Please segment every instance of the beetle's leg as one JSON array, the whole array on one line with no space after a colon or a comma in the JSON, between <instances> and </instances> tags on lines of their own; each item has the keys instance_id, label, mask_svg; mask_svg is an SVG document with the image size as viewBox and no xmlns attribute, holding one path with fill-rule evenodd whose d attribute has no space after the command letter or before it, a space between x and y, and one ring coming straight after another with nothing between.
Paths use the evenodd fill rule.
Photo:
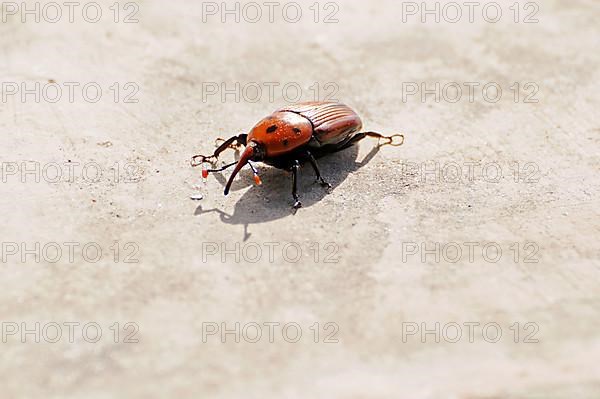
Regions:
<instances>
[{"instance_id":1,"label":"beetle's leg","mask_svg":"<svg viewBox=\"0 0 600 399\"><path fill-rule=\"evenodd\" d=\"M295 202L293 206L294 210L302 207L302 205L299 200L299 197L297 193L297 189L298 173L300 166L299 162L298 160L294 160L291 168L292 174L292 194Z\"/></svg>"},{"instance_id":2,"label":"beetle's leg","mask_svg":"<svg viewBox=\"0 0 600 399\"><path fill-rule=\"evenodd\" d=\"M218 157L221 153L227 149L237 149L239 145L246 145L247 141L247 134L239 134L241 135L231 137L223 142L214 152L213 157Z\"/></svg>"},{"instance_id":3,"label":"beetle's leg","mask_svg":"<svg viewBox=\"0 0 600 399\"><path fill-rule=\"evenodd\" d=\"M386 145L397 146L401 146L404 142L404 135L402 134L396 134L389 136L385 136L379 133L375 132L363 132L365 133L360 133L366 136L376 138L377 138L379 142L381 139L385 139L387 141L382 144L380 144L381 146Z\"/></svg>"},{"instance_id":4,"label":"beetle's leg","mask_svg":"<svg viewBox=\"0 0 600 399\"><path fill-rule=\"evenodd\" d=\"M238 139L238 141L230 143L228 147L228 148L236 150L240 150L241 145L242 146L245 146L245 140L242 144ZM219 147L228 140L222 138L218 138L215 140L215 144L218 148Z\"/></svg>"},{"instance_id":5,"label":"beetle's leg","mask_svg":"<svg viewBox=\"0 0 600 399\"><path fill-rule=\"evenodd\" d=\"M318 165L314 157L311 152L307 150L306 153L308 159L315 172L317 181L320 182L321 186L328 188L326 189L330 189L332 188L331 184L324 180L322 176L321 175Z\"/></svg>"},{"instance_id":6,"label":"beetle's leg","mask_svg":"<svg viewBox=\"0 0 600 399\"><path fill-rule=\"evenodd\" d=\"M379 145L381 146L386 145L399 146L404 143L404 135L400 134L396 134L391 136L385 136L379 133L375 132L365 132L361 133L358 133L340 147L335 151L340 151L345 149L355 144L365 138L370 137L376 138L379 140L384 139L388 140L386 142Z\"/></svg>"},{"instance_id":7,"label":"beetle's leg","mask_svg":"<svg viewBox=\"0 0 600 399\"><path fill-rule=\"evenodd\" d=\"M205 162L209 162L214 163L222 152L229 148L232 148L232 144L237 141L237 144L246 145L247 134L240 134L240 135L232 137L225 141L214 151L213 155L209 156L199 155L192 157L191 164L194 167L198 166Z\"/></svg>"}]
</instances>

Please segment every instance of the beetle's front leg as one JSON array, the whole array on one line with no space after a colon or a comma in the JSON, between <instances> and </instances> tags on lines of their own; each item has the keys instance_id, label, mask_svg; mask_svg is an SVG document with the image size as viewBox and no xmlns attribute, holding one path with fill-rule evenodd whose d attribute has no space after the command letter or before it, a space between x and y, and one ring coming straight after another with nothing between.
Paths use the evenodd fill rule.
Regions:
<instances>
[{"instance_id":1,"label":"beetle's front leg","mask_svg":"<svg viewBox=\"0 0 600 399\"><path fill-rule=\"evenodd\" d=\"M193 156L191 162L192 167L198 166L205 162L210 162L214 164L222 152L229 148L232 148L232 144L237 141L237 144L246 145L247 139L247 134L240 134L240 135L232 137L222 143L214 152L212 156L197 155Z\"/></svg>"},{"instance_id":2,"label":"beetle's front leg","mask_svg":"<svg viewBox=\"0 0 600 399\"><path fill-rule=\"evenodd\" d=\"M294 210L302 207L302 205L299 199L297 192L298 173L300 166L300 164L298 160L294 160L292 166L291 165L292 177L292 194L295 202L293 206Z\"/></svg>"},{"instance_id":3,"label":"beetle's front leg","mask_svg":"<svg viewBox=\"0 0 600 399\"><path fill-rule=\"evenodd\" d=\"M328 189L332 188L331 184L324 180L324 178L322 177L317 163L316 160L310 151L306 150L306 155L309 161L315 172L316 176L316 181L320 183L321 185L322 186Z\"/></svg>"}]
</instances>

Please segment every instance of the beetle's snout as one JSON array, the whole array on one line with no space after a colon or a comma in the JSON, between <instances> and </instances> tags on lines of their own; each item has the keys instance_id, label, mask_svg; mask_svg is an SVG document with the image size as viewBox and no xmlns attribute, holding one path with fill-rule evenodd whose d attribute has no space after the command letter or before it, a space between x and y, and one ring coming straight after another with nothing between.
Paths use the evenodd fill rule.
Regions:
<instances>
[{"instance_id":1,"label":"beetle's snout","mask_svg":"<svg viewBox=\"0 0 600 399\"><path fill-rule=\"evenodd\" d=\"M264 146L257 142L251 141L241 155L239 160L230 177L226 185L224 193L226 195L228 195L231 186L235 177L243 167L251 161L261 161L264 157L265 153ZM256 183L260 185L260 179L255 169L250 165L253 170L255 178Z\"/></svg>"}]
</instances>

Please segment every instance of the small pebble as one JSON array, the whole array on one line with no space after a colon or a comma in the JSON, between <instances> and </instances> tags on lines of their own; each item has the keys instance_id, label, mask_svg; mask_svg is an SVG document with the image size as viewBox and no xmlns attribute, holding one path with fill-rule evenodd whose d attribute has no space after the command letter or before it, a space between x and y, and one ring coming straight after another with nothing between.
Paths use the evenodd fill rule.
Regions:
<instances>
[{"instance_id":1,"label":"small pebble","mask_svg":"<svg viewBox=\"0 0 600 399\"><path fill-rule=\"evenodd\" d=\"M204 198L202 194L193 194L195 195L191 195L190 198L191 200L198 201L202 200Z\"/></svg>"}]
</instances>

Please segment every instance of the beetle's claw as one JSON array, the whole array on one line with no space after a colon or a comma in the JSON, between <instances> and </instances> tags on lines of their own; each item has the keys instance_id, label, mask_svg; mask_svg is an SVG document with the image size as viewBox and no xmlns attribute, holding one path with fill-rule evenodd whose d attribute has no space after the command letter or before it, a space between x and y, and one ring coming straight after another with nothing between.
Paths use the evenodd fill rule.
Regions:
<instances>
[{"instance_id":1,"label":"beetle's claw","mask_svg":"<svg viewBox=\"0 0 600 399\"><path fill-rule=\"evenodd\" d=\"M298 200L296 200L293 206L294 212L298 210L298 209L302 207L302 205L300 201Z\"/></svg>"},{"instance_id":2,"label":"beetle's claw","mask_svg":"<svg viewBox=\"0 0 600 399\"><path fill-rule=\"evenodd\" d=\"M204 161L205 157L201 155L196 155L194 156L193 156L190 162L191 166L194 167L200 166Z\"/></svg>"},{"instance_id":3,"label":"beetle's claw","mask_svg":"<svg viewBox=\"0 0 600 399\"><path fill-rule=\"evenodd\" d=\"M213 155L209 156L200 155L196 155L192 157L191 162L190 162L192 167L196 167L201 165L206 162L210 163L214 165L216 163L217 159L218 158Z\"/></svg>"},{"instance_id":4,"label":"beetle's claw","mask_svg":"<svg viewBox=\"0 0 600 399\"><path fill-rule=\"evenodd\" d=\"M322 179L318 179L314 182L317 183L318 183L323 187L329 192L332 188L332 185L326 181Z\"/></svg>"},{"instance_id":5,"label":"beetle's claw","mask_svg":"<svg viewBox=\"0 0 600 399\"><path fill-rule=\"evenodd\" d=\"M402 134L396 134L394 135L385 137L381 137L387 141L379 145L381 146L386 145L397 146L401 146L404 142L404 135Z\"/></svg>"}]
</instances>

